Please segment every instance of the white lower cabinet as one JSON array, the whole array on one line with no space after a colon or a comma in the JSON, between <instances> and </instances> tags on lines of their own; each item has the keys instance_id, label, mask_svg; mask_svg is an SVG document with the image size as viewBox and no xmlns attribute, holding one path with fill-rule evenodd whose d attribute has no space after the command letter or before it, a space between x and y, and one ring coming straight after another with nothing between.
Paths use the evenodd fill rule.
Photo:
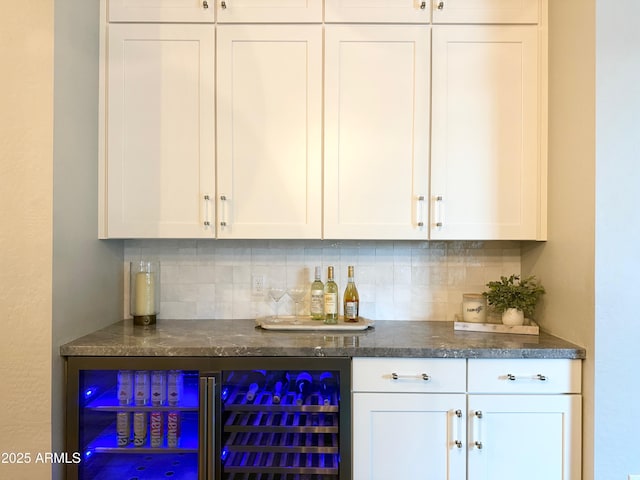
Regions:
<instances>
[{"instance_id":1,"label":"white lower cabinet","mask_svg":"<svg viewBox=\"0 0 640 480\"><path fill-rule=\"evenodd\" d=\"M580 360L525 360L354 358L353 366L353 480L382 480L392 478L423 478L467 480L501 480L512 479L579 480L581 475L581 429Z\"/></svg>"},{"instance_id":2,"label":"white lower cabinet","mask_svg":"<svg viewBox=\"0 0 640 480\"><path fill-rule=\"evenodd\" d=\"M522 480L580 480L580 395L468 395L468 480L511 480L515 478Z\"/></svg>"},{"instance_id":3,"label":"white lower cabinet","mask_svg":"<svg viewBox=\"0 0 640 480\"><path fill-rule=\"evenodd\" d=\"M354 358L353 364L353 480L376 480L430 478L445 480L464 479L466 466L465 435L465 408L466 361L462 359L406 359L384 358Z\"/></svg>"},{"instance_id":4,"label":"white lower cabinet","mask_svg":"<svg viewBox=\"0 0 640 480\"><path fill-rule=\"evenodd\" d=\"M530 359L498 360L494 359L468 359L468 430L467 434L468 452L468 480L510 480L516 478L520 480L579 480L581 476L581 360L553 359L546 360Z\"/></svg>"}]
</instances>

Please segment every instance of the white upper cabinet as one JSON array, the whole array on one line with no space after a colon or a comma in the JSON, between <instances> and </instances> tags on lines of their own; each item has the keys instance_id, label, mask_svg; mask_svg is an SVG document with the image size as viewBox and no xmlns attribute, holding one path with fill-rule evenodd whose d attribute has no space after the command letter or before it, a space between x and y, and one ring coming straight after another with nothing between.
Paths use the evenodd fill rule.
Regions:
<instances>
[{"instance_id":1,"label":"white upper cabinet","mask_svg":"<svg viewBox=\"0 0 640 480\"><path fill-rule=\"evenodd\" d=\"M413 0L325 0L325 21L329 23L429 23L431 14L430 0L419 1Z\"/></svg>"},{"instance_id":2,"label":"white upper cabinet","mask_svg":"<svg viewBox=\"0 0 640 480\"><path fill-rule=\"evenodd\" d=\"M322 0L210 0L216 3L217 19L219 23L322 23Z\"/></svg>"},{"instance_id":3,"label":"white upper cabinet","mask_svg":"<svg viewBox=\"0 0 640 480\"><path fill-rule=\"evenodd\" d=\"M106 113L106 150L101 177L105 180L102 189L106 196L102 201L106 208L101 233L101 237L152 238L192 238L213 237L213 229L204 224L214 219L214 202L205 200L207 195L213 200L215 182L214 133L214 28L208 25L111 24L108 31Z\"/></svg>"},{"instance_id":4,"label":"white upper cabinet","mask_svg":"<svg viewBox=\"0 0 640 480\"><path fill-rule=\"evenodd\" d=\"M214 23L215 10L213 6L213 0L108 0L108 18L110 22L139 22L198 23Z\"/></svg>"},{"instance_id":5,"label":"white upper cabinet","mask_svg":"<svg viewBox=\"0 0 640 480\"><path fill-rule=\"evenodd\" d=\"M535 24L539 22L541 5L541 0L430 0L433 7L433 24L450 23L471 24L475 23L494 24Z\"/></svg>"},{"instance_id":6,"label":"white upper cabinet","mask_svg":"<svg viewBox=\"0 0 640 480\"><path fill-rule=\"evenodd\" d=\"M217 110L218 128L217 132L218 230L218 238L321 238L322 192L321 133L322 111L322 27L318 25L224 25L218 27L217 46Z\"/></svg>"},{"instance_id":7,"label":"white upper cabinet","mask_svg":"<svg viewBox=\"0 0 640 480\"><path fill-rule=\"evenodd\" d=\"M325 33L325 137L324 162L324 238L426 239L428 230L428 156L429 134L429 26L362 25L358 26L327 25Z\"/></svg>"},{"instance_id":8,"label":"white upper cabinet","mask_svg":"<svg viewBox=\"0 0 640 480\"><path fill-rule=\"evenodd\" d=\"M538 26L437 26L433 26L432 75L431 215L431 239L540 239L544 234L540 215L544 208L544 164L540 150L541 119L538 42Z\"/></svg>"}]
</instances>

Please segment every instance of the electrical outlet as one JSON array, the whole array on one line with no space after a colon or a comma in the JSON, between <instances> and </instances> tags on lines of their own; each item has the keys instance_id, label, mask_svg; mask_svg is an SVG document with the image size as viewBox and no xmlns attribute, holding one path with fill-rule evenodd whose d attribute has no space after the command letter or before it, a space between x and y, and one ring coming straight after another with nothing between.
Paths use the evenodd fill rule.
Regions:
<instances>
[{"instance_id":1,"label":"electrical outlet","mask_svg":"<svg viewBox=\"0 0 640 480\"><path fill-rule=\"evenodd\" d=\"M265 292L265 276L261 274L252 274L252 296L257 297L264 296Z\"/></svg>"}]
</instances>

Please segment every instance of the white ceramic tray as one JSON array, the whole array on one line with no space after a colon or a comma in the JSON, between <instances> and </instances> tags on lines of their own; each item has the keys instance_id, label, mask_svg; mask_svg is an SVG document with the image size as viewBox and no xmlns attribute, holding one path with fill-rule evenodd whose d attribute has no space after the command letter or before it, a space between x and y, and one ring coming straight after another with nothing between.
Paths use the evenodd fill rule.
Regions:
<instances>
[{"instance_id":1,"label":"white ceramic tray","mask_svg":"<svg viewBox=\"0 0 640 480\"><path fill-rule=\"evenodd\" d=\"M373 321L361 317L358 322L349 323L345 323L341 317L336 324L326 324L320 320L313 320L309 317L305 316L280 316L276 318L270 316L256 319L256 325L266 330L287 331L361 331L373 326Z\"/></svg>"}]
</instances>

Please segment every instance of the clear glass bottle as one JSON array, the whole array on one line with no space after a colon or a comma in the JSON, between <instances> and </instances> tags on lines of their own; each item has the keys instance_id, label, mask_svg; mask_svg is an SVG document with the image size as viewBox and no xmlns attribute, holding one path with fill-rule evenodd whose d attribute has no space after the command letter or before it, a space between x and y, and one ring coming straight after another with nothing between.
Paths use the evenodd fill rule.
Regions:
<instances>
[{"instance_id":1,"label":"clear glass bottle","mask_svg":"<svg viewBox=\"0 0 640 480\"><path fill-rule=\"evenodd\" d=\"M156 317L159 312L160 300L160 266L159 262L153 261L139 261L130 263L130 312L134 320L134 325L151 325L156 323Z\"/></svg>"},{"instance_id":2,"label":"clear glass bottle","mask_svg":"<svg viewBox=\"0 0 640 480\"><path fill-rule=\"evenodd\" d=\"M354 280L354 266L348 266L348 282L344 293L343 300L344 322L357 322L359 318L359 295Z\"/></svg>"},{"instance_id":3,"label":"clear glass bottle","mask_svg":"<svg viewBox=\"0 0 640 480\"><path fill-rule=\"evenodd\" d=\"M317 266L315 268L315 281L311 284L310 299L310 315L313 320L324 320L324 285L321 280L321 267Z\"/></svg>"},{"instance_id":4,"label":"clear glass bottle","mask_svg":"<svg viewBox=\"0 0 640 480\"><path fill-rule=\"evenodd\" d=\"M328 274L327 281L324 287L324 323L329 324L337 324L338 320L338 287L334 280L334 267L330 266L328 269Z\"/></svg>"}]
</instances>

